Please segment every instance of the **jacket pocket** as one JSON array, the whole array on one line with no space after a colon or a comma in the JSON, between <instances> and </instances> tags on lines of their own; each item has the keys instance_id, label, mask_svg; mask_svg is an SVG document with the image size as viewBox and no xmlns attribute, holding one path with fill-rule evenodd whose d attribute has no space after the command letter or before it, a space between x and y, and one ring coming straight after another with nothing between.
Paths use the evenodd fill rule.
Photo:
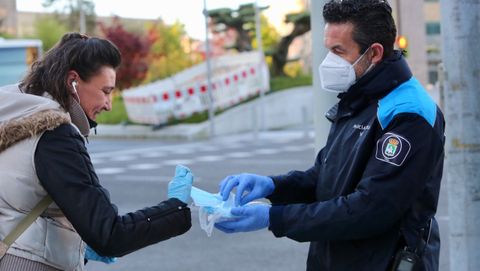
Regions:
<instances>
[{"instance_id":1,"label":"jacket pocket","mask_svg":"<svg viewBox=\"0 0 480 271\"><path fill-rule=\"evenodd\" d=\"M47 219L47 226L44 256L46 260L61 269L66 271L83 270L83 243L79 235L75 231L64 226L52 219Z\"/></svg>"}]
</instances>

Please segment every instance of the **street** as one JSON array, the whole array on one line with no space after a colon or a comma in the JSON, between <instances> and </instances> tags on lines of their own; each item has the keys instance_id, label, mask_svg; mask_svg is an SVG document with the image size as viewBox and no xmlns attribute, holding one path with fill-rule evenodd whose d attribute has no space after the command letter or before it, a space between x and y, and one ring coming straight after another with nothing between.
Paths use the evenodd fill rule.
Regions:
<instances>
[{"instance_id":1,"label":"street","mask_svg":"<svg viewBox=\"0 0 480 271\"><path fill-rule=\"evenodd\" d=\"M261 133L257 140L250 134L239 135L217 138L211 140L182 142L151 140L120 140L92 138L88 146L93 162L102 185L110 191L112 200L119 208L121 214L154 205L167 198L167 184L174 174L175 165L180 164L188 166L195 175L194 186L213 193L217 193L219 182L227 175L246 172L268 175L282 174L292 170L305 170L313 165L315 157L313 131L308 138L300 131L291 130ZM286 238L276 238L267 230L229 235L215 230L210 238L200 228L198 220L198 208L192 207L192 229L184 235L151 246L118 259L116 263L109 265L90 261L87 265L87 270L167 270L171 271L194 270L285 270L305 270L308 247L308 243L299 243ZM445 182L442 187L437 218L441 228L442 248L440 260L440 270L448 271L448 221Z\"/></svg>"}]
</instances>

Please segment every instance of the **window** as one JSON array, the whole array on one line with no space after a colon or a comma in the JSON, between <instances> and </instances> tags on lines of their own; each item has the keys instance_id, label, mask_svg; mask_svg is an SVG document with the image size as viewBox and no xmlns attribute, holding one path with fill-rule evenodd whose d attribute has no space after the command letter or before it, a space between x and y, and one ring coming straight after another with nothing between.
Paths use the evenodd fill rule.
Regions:
<instances>
[{"instance_id":1,"label":"window","mask_svg":"<svg viewBox=\"0 0 480 271\"><path fill-rule=\"evenodd\" d=\"M438 72L436 71L429 71L428 74L428 79L429 83L434 84L438 81Z\"/></svg>"},{"instance_id":2,"label":"window","mask_svg":"<svg viewBox=\"0 0 480 271\"><path fill-rule=\"evenodd\" d=\"M438 22L427 22L426 25L426 31L427 35L439 35L441 31L440 28L440 23Z\"/></svg>"}]
</instances>

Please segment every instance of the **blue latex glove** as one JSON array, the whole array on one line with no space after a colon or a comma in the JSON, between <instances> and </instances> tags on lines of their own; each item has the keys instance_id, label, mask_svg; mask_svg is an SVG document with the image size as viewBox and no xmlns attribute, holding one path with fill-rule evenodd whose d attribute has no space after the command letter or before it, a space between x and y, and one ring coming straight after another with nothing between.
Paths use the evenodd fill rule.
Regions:
<instances>
[{"instance_id":1,"label":"blue latex glove","mask_svg":"<svg viewBox=\"0 0 480 271\"><path fill-rule=\"evenodd\" d=\"M181 165L177 165L175 171L175 175L173 179L169 182L168 187L168 198L176 198L183 202L188 204L189 202L191 191L193 180L193 176L189 168Z\"/></svg>"},{"instance_id":2,"label":"blue latex glove","mask_svg":"<svg viewBox=\"0 0 480 271\"><path fill-rule=\"evenodd\" d=\"M245 232L253 231L265 228L269 226L269 211L272 206L265 204L253 204L240 207L235 207L231 209L231 214L234 216L238 216L234 219L214 224L216 228L226 233Z\"/></svg>"},{"instance_id":3,"label":"blue latex glove","mask_svg":"<svg viewBox=\"0 0 480 271\"><path fill-rule=\"evenodd\" d=\"M90 260L102 262L108 264L110 264L116 262L117 258L115 257L106 257L98 255L92 248L87 245L85 251L85 259Z\"/></svg>"},{"instance_id":4,"label":"blue latex glove","mask_svg":"<svg viewBox=\"0 0 480 271\"><path fill-rule=\"evenodd\" d=\"M225 202L228 198L230 193L234 187L238 186L237 189L235 201L236 206L240 206L257 199L263 198L271 194L274 190L274 185L273 181L270 177L252 174L244 173L244 174L228 176L221 182L220 187L220 194ZM247 193L244 195L245 191Z\"/></svg>"}]
</instances>

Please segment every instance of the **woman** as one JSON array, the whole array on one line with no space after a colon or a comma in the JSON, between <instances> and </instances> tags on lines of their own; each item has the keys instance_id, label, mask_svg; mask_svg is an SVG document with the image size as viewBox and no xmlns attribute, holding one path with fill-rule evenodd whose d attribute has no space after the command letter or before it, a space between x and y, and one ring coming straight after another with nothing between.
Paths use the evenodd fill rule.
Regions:
<instances>
[{"instance_id":1,"label":"woman","mask_svg":"<svg viewBox=\"0 0 480 271\"><path fill-rule=\"evenodd\" d=\"M48 193L54 202L13 244L0 262L0 270L84 270L85 243L100 255L112 257L124 255L144 247L184 233L191 227L190 211L187 206L193 177L187 168L177 167L176 177L169 184L168 199L154 206L123 215L118 214L116 206L110 202L109 193L100 185L85 146L85 140L95 123L96 116L101 112L111 110L111 95L115 85L115 70L121 62L121 56L117 48L109 40L87 37L77 33L70 33L63 36L60 42L32 66L31 70L19 84L0 88L0 236L2 240L35 205Z\"/></svg>"}]
</instances>

